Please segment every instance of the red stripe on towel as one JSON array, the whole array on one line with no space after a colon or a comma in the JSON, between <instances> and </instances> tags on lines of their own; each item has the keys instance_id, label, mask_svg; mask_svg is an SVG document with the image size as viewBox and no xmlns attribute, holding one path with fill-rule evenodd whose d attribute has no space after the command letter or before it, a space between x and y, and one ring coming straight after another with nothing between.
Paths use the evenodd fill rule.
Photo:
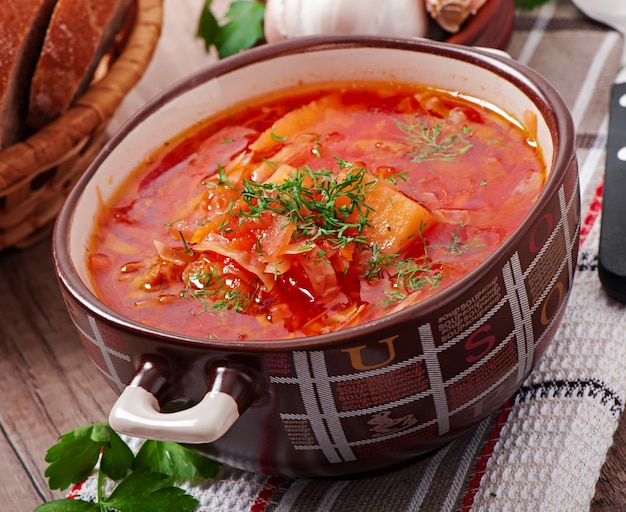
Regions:
<instances>
[{"instance_id":1,"label":"red stripe on towel","mask_svg":"<svg viewBox=\"0 0 626 512\"><path fill-rule=\"evenodd\" d=\"M250 508L250 512L264 512L269 504L271 500L273 495L278 488L278 486L281 480L279 477L272 476L267 479L262 488L257 495L253 503Z\"/></svg>"},{"instance_id":2,"label":"red stripe on towel","mask_svg":"<svg viewBox=\"0 0 626 512\"><path fill-rule=\"evenodd\" d=\"M603 183L600 183L596 189L588 210L587 214L584 218L581 225L580 240L579 247L582 247L583 244L594 225L602 209L602 205Z\"/></svg>"},{"instance_id":3,"label":"red stripe on towel","mask_svg":"<svg viewBox=\"0 0 626 512\"><path fill-rule=\"evenodd\" d=\"M76 499L79 495L79 493L84 483L84 481L73 485L70 490L66 497L69 499Z\"/></svg>"},{"instance_id":4,"label":"red stripe on towel","mask_svg":"<svg viewBox=\"0 0 626 512\"><path fill-rule=\"evenodd\" d=\"M511 399L505 403L505 404L490 435L489 439L477 464L475 472L470 484L468 492L464 500L461 512L469 512L473 504L475 496L480 486L480 482L485 472L488 463L493 453L495 444L499 441L501 432L503 427L507 421L513 406L513 400Z\"/></svg>"}]
</instances>

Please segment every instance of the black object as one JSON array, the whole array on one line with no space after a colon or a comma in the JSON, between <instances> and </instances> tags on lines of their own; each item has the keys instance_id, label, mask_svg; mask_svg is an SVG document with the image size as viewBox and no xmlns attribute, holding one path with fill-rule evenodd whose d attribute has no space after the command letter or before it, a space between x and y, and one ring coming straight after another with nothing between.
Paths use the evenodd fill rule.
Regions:
<instances>
[{"instance_id":1,"label":"black object","mask_svg":"<svg viewBox=\"0 0 626 512\"><path fill-rule=\"evenodd\" d=\"M612 86L610 102L610 112L604 185L598 267L599 277L601 282L609 296L621 302L626 304L626 83L617 83Z\"/></svg>"}]
</instances>

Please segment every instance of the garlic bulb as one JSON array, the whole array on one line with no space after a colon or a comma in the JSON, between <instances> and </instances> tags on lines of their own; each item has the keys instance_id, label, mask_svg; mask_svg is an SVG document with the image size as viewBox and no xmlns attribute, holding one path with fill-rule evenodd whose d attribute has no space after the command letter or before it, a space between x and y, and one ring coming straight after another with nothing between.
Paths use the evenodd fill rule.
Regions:
<instances>
[{"instance_id":1,"label":"garlic bulb","mask_svg":"<svg viewBox=\"0 0 626 512\"><path fill-rule=\"evenodd\" d=\"M264 28L266 41L270 42L299 36L321 34L364 34L406 37L422 37L426 35L429 17L424 6L424 0L266 0Z\"/></svg>"},{"instance_id":2,"label":"garlic bulb","mask_svg":"<svg viewBox=\"0 0 626 512\"><path fill-rule=\"evenodd\" d=\"M474 14L482 7L486 0L425 0L426 9L435 21L445 30L451 33L455 33L459 31L462 25L469 16Z\"/></svg>"}]
</instances>

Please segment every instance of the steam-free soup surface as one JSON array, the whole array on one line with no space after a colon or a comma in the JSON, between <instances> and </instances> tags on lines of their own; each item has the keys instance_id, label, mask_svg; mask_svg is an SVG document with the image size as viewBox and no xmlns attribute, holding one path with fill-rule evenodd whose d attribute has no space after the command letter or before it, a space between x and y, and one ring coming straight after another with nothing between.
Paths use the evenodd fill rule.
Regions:
<instances>
[{"instance_id":1,"label":"steam-free soup surface","mask_svg":"<svg viewBox=\"0 0 626 512\"><path fill-rule=\"evenodd\" d=\"M511 120L470 99L424 86L384 83L330 84L304 93L293 90L231 110L189 130L165 144L132 173L110 202L101 205L88 254L88 264L96 291L108 306L138 321L164 330L210 339L252 340L300 337L339 330L388 315L419 302L457 281L486 259L520 223L540 194L546 178L545 166L530 133Z\"/></svg>"}]
</instances>

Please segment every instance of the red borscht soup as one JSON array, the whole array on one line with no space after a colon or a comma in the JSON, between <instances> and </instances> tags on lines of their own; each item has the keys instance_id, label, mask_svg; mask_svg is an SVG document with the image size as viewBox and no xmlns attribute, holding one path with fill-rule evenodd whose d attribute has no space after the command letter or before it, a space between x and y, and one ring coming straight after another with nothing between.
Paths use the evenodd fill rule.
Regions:
<instances>
[{"instance_id":1,"label":"red borscht soup","mask_svg":"<svg viewBox=\"0 0 626 512\"><path fill-rule=\"evenodd\" d=\"M88 266L96 292L104 303L137 321L164 330L207 339L254 340L302 337L340 330L384 317L421 301L454 283L484 261L522 221L540 194L546 179L546 167L534 139L532 114L522 124L480 101L430 87L395 83L330 83L309 90L293 89L234 108L185 131L152 154L119 189L113 200L100 206L88 253Z\"/></svg>"}]
</instances>

